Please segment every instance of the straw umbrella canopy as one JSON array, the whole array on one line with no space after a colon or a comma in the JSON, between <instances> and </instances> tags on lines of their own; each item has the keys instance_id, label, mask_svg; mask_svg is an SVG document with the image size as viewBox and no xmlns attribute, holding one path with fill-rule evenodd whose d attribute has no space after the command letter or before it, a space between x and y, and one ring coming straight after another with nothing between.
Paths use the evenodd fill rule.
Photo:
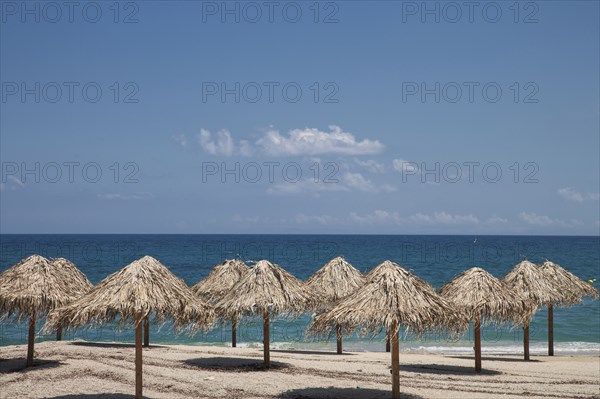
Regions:
<instances>
[{"instance_id":1,"label":"straw umbrella canopy","mask_svg":"<svg viewBox=\"0 0 600 399\"><path fill-rule=\"evenodd\" d=\"M157 260L149 256L144 256L106 278L90 291L75 301L50 313L44 329L51 329L60 323L66 328L74 328L88 324L98 324L114 322L118 319L121 325L135 325L136 399L142 399L142 320L152 314L158 322L172 317L176 329L189 324L194 330L210 325L214 319L214 311L211 306L199 298L178 278Z\"/></svg>"},{"instance_id":2,"label":"straw umbrella canopy","mask_svg":"<svg viewBox=\"0 0 600 399\"><path fill-rule=\"evenodd\" d=\"M342 257L337 257L331 260L309 278L304 284L305 288L318 300L314 310L318 310L339 300L349 295L365 283L365 279L360 272ZM342 330L341 326L337 326L337 353L342 354Z\"/></svg>"},{"instance_id":3,"label":"straw umbrella canopy","mask_svg":"<svg viewBox=\"0 0 600 399\"><path fill-rule=\"evenodd\" d=\"M450 301L470 319L474 321L475 357L475 366L476 372L481 372L481 343L480 330L481 326L491 322L504 323L510 321L516 324L523 324L529 317L532 310L531 304L519 296L504 283L481 268L474 267L465 271L443 286L439 291L440 295Z\"/></svg>"},{"instance_id":4,"label":"straw umbrella canopy","mask_svg":"<svg viewBox=\"0 0 600 399\"><path fill-rule=\"evenodd\" d=\"M531 303L534 308L553 303L557 298L561 298L562 294L556 290L549 280L545 278L541 270L534 264L528 260L524 260L515 266L503 279L510 289ZM524 359L529 361L529 324L534 312L532 311L530 317L524 321Z\"/></svg>"},{"instance_id":5,"label":"straw umbrella canopy","mask_svg":"<svg viewBox=\"0 0 600 399\"><path fill-rule=\"evenodd\" d=\"M548 356L554 356L553 323L553 306L557 305L560 306L569 307L582 301L584 296L588 296L597 299L599 296L598 290L588 283L553 262L547 260L538 267L548 281L562 294L562 298L558 298L553 302L547 304L548 310Z\"/></svg>"},{"instance_id":6,"label":"straw umbrella canopy","mask_svg":"<svg viewBox=\"0 0 600 399\"><path fill-rule=\"evenodd\" d=\"M232 319L246 316L263 315L263 335L264 363L266 367L270 367L269 336L269 320L271 316L284 315L298 315L306 310L312 300L310 296L304 289L302 282L279 266L266 260L261 260L248 270L244 275L232 288L215 306L216 312L226 318Z\"/></svg>"},{"instance_id":7,"label":"straw umbrella canopy","mask_svg":"<svg viewBox=\"0 0 600 399\"><path fill-rule=\"evenodd\" d=\"M91 285L85 276L71 263L63 259L51 261L39 255L31 255L0 274L0 315L5 318L16 314L19 320L29 317L29 330L27 359L26 363L28 367L33 365L35 330L36 317L47 315L50 311L74 300L83 294Z\"/></svg>"},{"instance_id":8,"label":"straw umbrella canopy","mask_svg":"<svg viewBox=\"0 0 600 399\"><path fill-rule=\"evenodd\" d=\"M63 272L69 275L69 279L65 282L68 286L68 292L71 293L74 299L78 298L88 292L93 288L93 284L88 279L75 265L74 263L64 258L55 258L50 262L55 266L63 269ZM56 340L58 341L62 340L62 327L59 323L57 327L57 333Z\"/></svg>"},{"instance_id":9,"label":"straw umbrella canopy","mask_svg":"<svg viewBox=\"0 0 600 399\"><path fill-rule=\"evenodd\" d=\"M247 265L240 259L234 259L230 260L225 260L222 264L216 265L206 278L202 280L192 287L192 291L197 295L209 302L214 304L229 292L233 287L249 269ZM232 328L232 347L236 347L236 335L237 318L231 318Z\"/></svg>"},{"instance_id":10,"label":"straw umbrella canopy","mask_svg":"<svg viewBox=\"0 0 600 399\"><path fill-rule=\"evenodd\" d=\"M468 328L468 319L450 303L436 293L428 283L412 274L397 264L386 260L380 265L377 276L349 296L339 301L333 308L322 311L315 316L309 326L307 333L317 335L330 333L336 329L338 325L342 325L345 332L350 333L361 325L363 334L377 334L383 327L390 333L392 342L392 390L394 398L400 398L399 381L399 359L398 332L399 326L404 326L407 332L413 332L420 335L426 330L433 328L441 328L459 332Z\"/></svg>"}]
</instances>

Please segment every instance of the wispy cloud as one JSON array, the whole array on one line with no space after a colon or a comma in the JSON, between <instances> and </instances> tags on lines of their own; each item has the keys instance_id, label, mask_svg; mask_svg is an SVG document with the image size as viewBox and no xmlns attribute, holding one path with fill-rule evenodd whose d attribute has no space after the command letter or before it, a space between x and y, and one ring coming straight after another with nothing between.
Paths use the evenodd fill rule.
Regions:
<instances>
[{"instance_id":1,"label":"wispy cloud","mask_svg":"<svg viewBox=\"0 0 600 399\"><path fill-rule=\"evenodd\" d=\"M415 225L422 226L424 225L433 226L475 224L479 224L479 219L471 214L466 215L452 214L445 212L436 212L429 214L419 213L404 217L399 212L380 210L376 210L370 213L361 215L355 212L350 213L350 219L355 222L360 224L379 225L393 224L398 225Z\"/></svg>"},{"instance_id":2,"label":"wispy cloud","mask_svg":"<svg viewBox=\"0 0 600 399\"><path fill-rule=\"evenodd\" d=\"M592 192L583 193L576 191L574 188L568 187L558 189L558 194L565 199L572 201L581 203L585 201L596 201L600 200L600 193L590 193Z\"/></svg>"},{"instance_id":3,"label":"wispy cloud","mask_svg":"<svg viewBox=\"0 0 600 399\"><path fill-rule=\"evenodd\" d=\"M359 166L364 168L368 171L372 173L376 173L380 174L385 173L386 169L384 164L371 159L369 160L363 161L357 158L354 158L354 163L355 163Z\"/></svg>"},{"instance_id":4,"label":"wispy cloud","mask_svg":"<svg viewBox=\"0 0 600 399\"><path fill-rule=\"evenodd\" d=\"M445 225L468 224L479 224L479 219L471 214L465 215L455 214L451 214L444 212L435 212L432 214L426 214L418 213L410 217L410 220L420 224L437 225Z\"/></svg>"},{"instance_id":5,"label":"wispy cloud","mask_svg":"<svg viewBox=\"0 0 600 399\"><path fill-rule=\"evenodd\" d=\"M208 130L202 128L198 136L198 141L203 151L209 154L229 156L234 155L250 156L256 154L261 154L273 156L308 156L330 154L357 155L376 154L384 150L384 145L377 140L364 139L359 141L352 133L343 131L339 126L331 125L328 131L321 131L315 128L294 129L285 134L281 134L278 130L271 128L263 133L260 137L252 142L248 140L235 140L230 131L223 129L213 134ZM174 136L175 141L185 148L188 142L186 135ZM373 162L367 163L370 168L381 168L381 164Z\"/></svg>"},{"instance_id":6,"label":"wispy cloud","mask_svg":"<svg viewBox=\"0 0 600 399\"><path fill-rule=\"evenodd\" d=\"M317 195L328 192L346 192L355 191L376 194L393 192L398 190L394 186L387 184L377 184L365 177L360 173L345 172L337 180L337 182L331 182L327 183L311 179L307 179L296 182L285 182L274 184L267 189L267 194L280 195L296 195L302 193L311 193Z\"/></svg>"},{"instance_id":7,"label":"wispy cloud","mask_svg":"<svg viewBox=\"0 0 600 399\"><path fill-rule=\"evenodd\" d=\"M528 224L533 226L548 227L552 226L567 227L574 227L584 225L581 221L574 219L567 221L562 219L558 219L552 218L546 215L540 215L533 213L521 212L518 216L520 220Z\"/></svg>"},{"instance_id":8,"label":"wispy cloud","mask_svg":"<svg viewBox=\"0 0 600 399\"><path fill-rule=\"evenodd\" d=\"M147 200L152 198L155 196L151 193L147 192L141 192L137 193L130 194L110 193L106 193L98 194L97 197L104 200Z\"/></svg>"}]
</instances>

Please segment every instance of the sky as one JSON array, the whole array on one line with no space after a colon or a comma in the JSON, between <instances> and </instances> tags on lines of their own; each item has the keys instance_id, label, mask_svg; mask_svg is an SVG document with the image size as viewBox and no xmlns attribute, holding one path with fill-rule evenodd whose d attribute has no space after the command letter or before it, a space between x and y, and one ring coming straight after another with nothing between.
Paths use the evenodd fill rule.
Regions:
<instances>
[{"instance_id":1,"label":"sky","mask_svg":"<svg viewBox=\"0 0 600 399\"><path fill-rule=\"evenodd\" d=\"M208 2L202 1L73 2L0 1L0 233L262 233L285 234L487 234L600 235L600 28L600 10L598 1L477 2L343 1Z\"/></svg>"}]
</instances>

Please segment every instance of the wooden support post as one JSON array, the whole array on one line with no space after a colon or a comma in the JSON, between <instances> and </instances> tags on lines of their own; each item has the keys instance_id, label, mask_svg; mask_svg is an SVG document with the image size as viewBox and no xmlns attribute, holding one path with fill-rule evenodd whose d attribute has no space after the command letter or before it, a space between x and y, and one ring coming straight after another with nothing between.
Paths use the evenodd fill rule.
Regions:
<instances>
[{"instance_id":1,"label":"wooden support post","mask_svg":"<svg viewBox=\"0 0 600 399\"><path fill-rule=\"evenodd\" d=\"M480 374L481 371L481 344L480 321L480 313L475 314L474 325L475 350L475 371Z\"/></svg>"},{"instance_id":2,"label":"wooden support post","mask_svg":"<svg viewBox=\"0 0 600 399\"><path fill-rule=\"evenodd\" d=\"M61 341L62 339L62 323L59 322L57 326L56 341Z\"/></svg>"},{"instance_id":3,"label":"wooden support post","mask_svg":"<svg viewBox=\"0 0 600 399\"><path fill-rule=\"evenodd\" d=\"M549 305L548 308L548 355L550 356L554 356L554 344L553 323L553 305Z\"/></svg>"},{"instance_id":4,"label":"wooden support post","mask_svg":"<svg viewBox=\"0 0 600 399\"><path fill-rule=\"evenodd\" d=\"M528 361L530 360L529 349L529 321L526 321L524 327L524 354L524 360Z\"/></svg>"},{"instance_id":5,"label":"wooden support post","mask_svg":"<svg viewBox=\"0 0 600 399\"><path fill-rule=\"evenodd\" d=\"M264 364L266 367L270 367L270 354L269 331L269 312L265 311L263 315L263 336L264 358Z\"/></svg>"},{"instance_id":6,"label":"wooden support post","mask_svg":"<svg viewBox=\"0 0 600 399\"><path fill-rule=\"evenodd\" d=\"M135 317L136 329L135 338L136 336L135 351L135 399L142 399L143 397L142 390L143 392L142 375L142 318L141 313L137 313Z\"/></svg>"},{"instance_id":7,"label":"wooden support post","mask_svg":"<svg viewBox=\"0 0 600 399\"><path fill-rule=\"evenodd\" d=\"M236 334L237 326L237 321L235 317L233 318L232 319L232 347L234 348L236 347L237 333Z\"/></svg>"},{"instance_id":8,"label":"wooden support post","mask_svg":"<svg viewBox=\"0 0 600 399\"><path fill-rule=\"evenodd\" d=\"M389 331L386 330L386 352L390 353L389 352L391 351L390 346L390 338Z\"/></svg>"},{"instance_id":9,"label":"wooden support post","mask_svg":"<svg viewBox=\"0 0 600 399\"><path fill-rule=\"evenodd\" d=\"M30 316L29 323L28 347L27 355L26 366L29 367L33 366L34 348L35 334L35 329L36 315L34 310Z\"/></svg>"},{"instance_id":10,"label":"wooden support post","mask_svg":"<svg viewBox=\"0 0 600 399\"><path fill-rule=\"evenodd\" d=\"M337 337L337 354L342 354L342 326L338 324L336 327Z\"/></svg>"},{"instance_id":11,"label":"wooden support post","mask_svg":"<svg viewBox=\"0 0 600 399\"><path fill-rule=\"evenodd\" d=\"M149 327L149 318L147 315L144 319L144 339L143 346L145 347L149 347L149 340L150 336Z\"/></svg>"},{"instance_id":12,"label":"wooden support post","mask_svg":"<svg viewBox=\"0 0 600 399\"><path fill-rule=\"evenodd\" d=\"M392 331L389 332L392 345L392 350L391 354L392 362L392 387L393 399L400 399L399 371L399 352L398 331L398 327L397 322L393 321L391 328Z\"/></svg>"}]
</instances>

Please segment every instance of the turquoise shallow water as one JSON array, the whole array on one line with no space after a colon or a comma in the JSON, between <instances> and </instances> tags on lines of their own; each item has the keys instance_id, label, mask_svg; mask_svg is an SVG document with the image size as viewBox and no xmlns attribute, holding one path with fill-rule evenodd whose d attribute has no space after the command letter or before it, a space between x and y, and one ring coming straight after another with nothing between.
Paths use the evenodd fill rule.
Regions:
<instances>
[{"instance_id":1,"label":"turquoise shallow water","mask_svg":"<svg viewBox=\"0 0 600 399\"><path fill-rule=\"evenodd\" d=\"M536 263L549 259L561 265L585 280L596 278L600 280L600 237L496 236L436 236L276 235L0 235L0 272L34 252L49 257L65 257L75 262L94 284L136 259L147 254L156 257L190 286L207 275L213 266L226 258L238 256L245 260L268 259L278 263L299 278L306 279L332 257L342 255L358 269L366 271L386 259L396 261L437 288L464 270L473 266L482 267L497 277L502 277L517 263L525 257ZM587 299L583 303L567 309L554 309L556 353L587 353L600 354L600 301ZM304 333L311 315L306 315L295 320L277 319L272 324L271 340L274 346L302 349L334 349L335 341L305 339ZM404 336L400 346L406 351L454 352L470 352L473 344L470 331L459 337L450 337L433 332L422 337ZM151 342L208 345L229 345L231 338L229 326L217 326L213 330L192 336L185 333L177 334L167 324L151 326ZM505 326L488 326L483 329L483 351L493 353L517 353L522 350L522 331ZM81 339L97 341L133 341L133 331L110 325L65 332L64 339ZM10 318L0 323L0 346L26 343L27 327ZM540 309L532 321L530 336L532 353L546 353L546 309ZM260 321L246 320L238 328L238 342L240 346L260 345L262 338L262 325ZM382 336L372 337L351 336L345 339L345 349L377 351L386 349ZM53 336L38 336L39 340L52 340Z\"/></svg>"}]
</instances>

